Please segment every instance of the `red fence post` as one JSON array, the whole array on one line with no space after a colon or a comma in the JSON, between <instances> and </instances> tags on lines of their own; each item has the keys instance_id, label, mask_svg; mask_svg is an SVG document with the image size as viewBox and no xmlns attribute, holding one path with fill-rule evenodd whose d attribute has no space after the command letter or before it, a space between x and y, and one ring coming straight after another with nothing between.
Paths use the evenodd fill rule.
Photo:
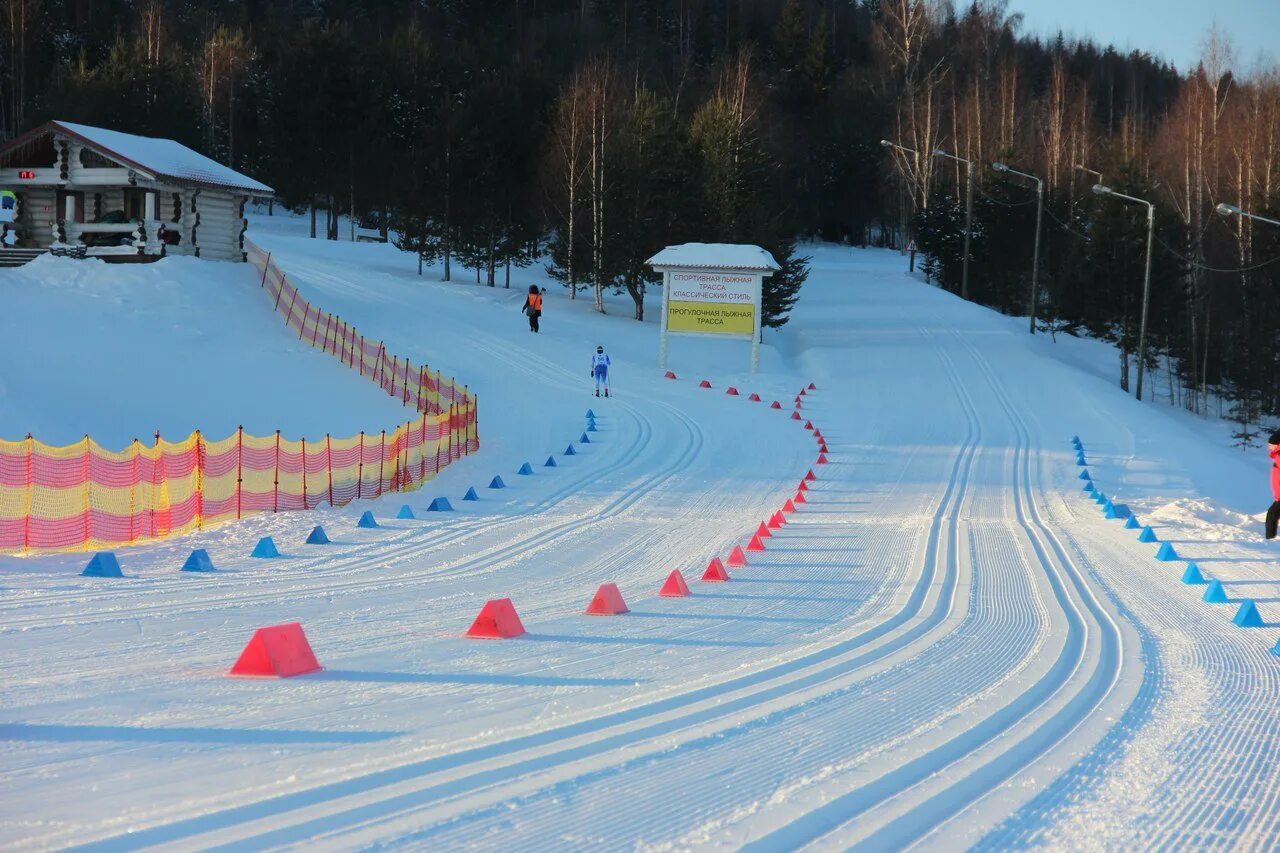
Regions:
<instances>
[{"instance_id":1,"label":"red fence post","mask_svg":"<svg viewBox=\"0 0 1280 853\"><path fill-rule=\"evenodd\" d=\"M238 426L237 463L236 497L237 513L237 519L242 518L242 485L243 479L242 475L243 469L243 425Z\"/></svg>"},{"instance_id":2,"label":"red fence post","mask_svg":"<svg viewBox=\"0 0 1280 853\"><path fill-rule=\"evenodd\" d=\"M265 283L267 275L268 270L270 265L271 254L269 252L266 260L264 263L261 283L259 288L265 287Z\"/></svg>"},{"instance_id":3,"label":"red fence post","mask_svg":"<svg viewBox=\"0 0 1280 853\"><path fill-rule=\"evenodd\" d=\"M275 452L273 482L273 514L278 512L279 477L280 449L281 434L279 428L275 432Z\"/></svg>"},{"instance_id":4,"label":"red fence post","mask_svg":"<svg viewBox=\"0 0 1280 853\"><path fill-rule=\"evenodd\" d=\"M390 396L395 397L396 395L396 383L399 369L398 366L398 356L393 356L393 363L391 373L391 381Z\"/></svg>"}]
</instances>

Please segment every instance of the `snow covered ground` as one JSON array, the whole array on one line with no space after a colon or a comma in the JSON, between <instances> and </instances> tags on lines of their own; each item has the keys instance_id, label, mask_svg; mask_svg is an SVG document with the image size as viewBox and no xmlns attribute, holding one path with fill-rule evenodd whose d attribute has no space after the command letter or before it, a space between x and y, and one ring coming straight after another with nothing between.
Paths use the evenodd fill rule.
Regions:
<instances>
[{"instance_id":1,"label":"snow covered ground","mask_svg":"<svg viewBox=\"0 0 1280 853\"><path fill-rule=\"evenodd\" d=\"M457 512L394 521L400 499L246 522L121 553L127 580L80 579L81 555L0 561L0 839L11 847L372 847L671 848L1132 847L1187 846L1272 850L1280 843L1280 786L1272 760L1280 740L1280 575L1251 515L1267 504L1266 460L1225 449L1162 406L1142 405L1005 319L904 276L897 254L821 247L790 326L769 335L760 376L749 376L744 344L673 338L674 383L655 370L656 322L635 323L623 298L600 318L533 269L516 272L511 291L416 277L412 259L386 246L305 240L299 219L256 219L250 231L315 302L472 385L479 395L482 448L408 500L420 512L433 495L450 495ZM1268 627L1234 628L1235 605L1212 605L1118 521L1106 521L1083 493L1068 439L1080 434L1096 483L1224 585L1233 601L1253 596ZM286 681L229 679L224 674L255 626L300 619L326 671ZM709 557L724 556L787 498L809 466L819 474L798 513L724 585L695 581ZM530 635L501 643L459 638L486 597L512 596ZM587 362L598 341L614 356L616 398L588 398ZM597 584L617 581L633 612L613 618L580 615ZM827 436L831 463L814 467L814 439L788 416L797 388L816 382L801 411ZM550 288L542 335L530 334L517 310L531 280ZM174 571L191 546L208 547L220 572L189 577ZM691 580L692 598L658 598L658 585L676 567ZM287 554L278 562L248 559L251 542L269 531ZM301 545L315 522L324 522L335 545ZM578 443L588 406L601 416L591 444ZM385 526L357 531L354 518L371 506ZM750 390L784 403L781 413L745 399ZM510 489L482 488L500 473ZM481 501L457 500L474 483ZM244 268L215 265L231 280Z\"/></svg>"}]
</instances>

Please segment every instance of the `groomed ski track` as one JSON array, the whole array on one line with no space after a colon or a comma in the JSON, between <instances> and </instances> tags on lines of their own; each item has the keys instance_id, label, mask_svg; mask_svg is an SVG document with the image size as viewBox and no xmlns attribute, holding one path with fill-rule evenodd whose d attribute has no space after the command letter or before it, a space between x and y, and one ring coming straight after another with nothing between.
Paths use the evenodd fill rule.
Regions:
<instances>
[{"instance_id":1,"label":"groomed ski track","mask_svg":"<svg viewBox=\"0 0 1280 853\"><path fill-rule=\"evenodd\" d=\"M459 333L498 372L554 404L530 413L534 478L515 477L509 435L459 469L479 486L496 471L512 486L499 507L361 532L344 525L321 555L286 546L291 559L268 569L246 558L223 560L224 574L194 579L155 570L123 587L22 578L0 598L5 678L29 698L4 703L2 784L22 794L4 808L2 837L13 844L93 848L498 847L525 849L743 847L760 850L1049 845L1274 847L1280 790L1261 744L1276 745L1280 670L1259 638L1235 631L1081 495L1067 440L1079 432L1098 459L1096 477L1123 467L1133 433L1073 370L1026 351L1022 340L988 312L864 264L857 254L820 257L783 356L756 386L744 374L711 375L717 388L699 392L689 370L675 383L629 377L632 391L606 401L583 396L584 378L563 366L591 335L584 319L565 317L565 351L468 327ZM795 388L816 380L802 412L822 429L832 452L800 511L726 585L695 582L709 556L725 554L786 498L814 458L812 438L786 417ZM285 682L233 681L220 676L250 627L287 616L302 618L326 672ZM531 636L498 644L457 639L484 597L512 595ZM207 537L238 549L264 531L297 543L314 518L263 519ZM633 612L613 619L577 616L601 582L618 581ZM315 287L353 272L284 251L285 264ZM572 458L559 455L589 404L600 414L600 432ZM374 279L366 287L408 317L421 295ZM671 568L684 570L695 596L660 600L656 588ZM727 381L785 402L783 413L722 395ZM649 338L622 350L615 363L651 358ZM23 672L16 662L41 655L38 672ZM554 451L560 468L539 466Z\"/></svg>"}]
</instances>

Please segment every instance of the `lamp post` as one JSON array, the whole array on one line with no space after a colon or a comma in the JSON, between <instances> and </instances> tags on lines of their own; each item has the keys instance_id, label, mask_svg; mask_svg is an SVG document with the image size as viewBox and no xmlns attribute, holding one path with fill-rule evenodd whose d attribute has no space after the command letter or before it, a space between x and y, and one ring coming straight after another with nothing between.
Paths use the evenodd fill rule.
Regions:
<instances>
[{"instance_id":1,"label":"lamp post","mask_svg":"<svg viewBox=\"0 0 1280 853\"><path fill-rule=\"evenodd\" d=\"M1034 175L1013 169L1001 162L992 163L992 168L998 172L1017 176L1036 182L1037 212L1035 230L1030 301L1030 334L1034 335L1036 330L1036 317L1038 301L1038 263L1042 225L1042 221L1044 194L1044 185L1043 180Z\"/></svg>"},{"instance_id":2,"label":"lamp post","mask_svg":"<svg viewBox=\"0 0 1280 853\"><path fill-rule=\"evenodd\" d=\"M1221 215L1225 217L1235 215L1280 227L1280 221L1244 211L1237 206L1225 203L1221 203L1216 206L1216 211Z\"/></svg>"},{"instance_id":3,"label":"lamp post","mask_svg":"<svg viewBox=\"0 0 1280 853\"><path fill-rule=\"evenodd\" d=\"M974 180L973 161L963 158L937 148L932 156L949 158L966 164L966 204L961 296L964 300L969 300L969 263L973 204Z\"/></svg>"},{"instance_id":4,"label":"lamp post","mask_svg":"<svg viewBox=\"0 0 1280 853\"><path fill-rule=\"evenodd\" d=\"M916 150L885 139L881 139L879 144L886 149L893 149L903 154L908 154L914 156L919 156L919 152ZM910 243L914 244L914 238L907 235L907 223L905 206L902 206L901 214L902 218L901 223L904 239L908 239ZM912 268L914 268L914 253L912 256Z\"/></svg>"},{"instance_id":5,"label":"lamp post","mask_svg":"<svg viewBox=\"0 0 1280 853\"><path fill-rule=\"evenodd\" d=\"M1114 197L1129 202L1145 205L1147 209L1148 237L1147 244L1139 339L1136 396L1138 400L1142 399L1145 358L1145 341L1150 293L1150 282L1152 255L1154 236L1154 205L1149 201L1120 193L1102 184L1096 184L1091 189L1097 195Z\"/></svg>"}]
</instances>

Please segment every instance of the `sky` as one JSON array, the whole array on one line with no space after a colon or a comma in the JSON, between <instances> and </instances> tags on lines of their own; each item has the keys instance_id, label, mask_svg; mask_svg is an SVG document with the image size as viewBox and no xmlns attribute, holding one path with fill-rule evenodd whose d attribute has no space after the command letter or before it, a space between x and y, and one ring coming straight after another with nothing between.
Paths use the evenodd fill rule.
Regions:
<instances>
[{"instance_id":1,"label":"sky","mask_svg":"<svg viewBox=\"0 0 1280 853\"><path fill-rule=\"evenodd\" d=\"M1280 0L1009 0L1009 12L1023 14L1023 34L1055 35L1060 29L1069 37L1089 37L1101 44L1114 44L1119 50L1140 49L1169 60L1182 72L1196 65L1207 32L1215 23L1233 45L1236 59L1233 67L1239 72L1248 72L1262 56L1272 63L1280 63Z\"/></svg>"}]
</instances>

